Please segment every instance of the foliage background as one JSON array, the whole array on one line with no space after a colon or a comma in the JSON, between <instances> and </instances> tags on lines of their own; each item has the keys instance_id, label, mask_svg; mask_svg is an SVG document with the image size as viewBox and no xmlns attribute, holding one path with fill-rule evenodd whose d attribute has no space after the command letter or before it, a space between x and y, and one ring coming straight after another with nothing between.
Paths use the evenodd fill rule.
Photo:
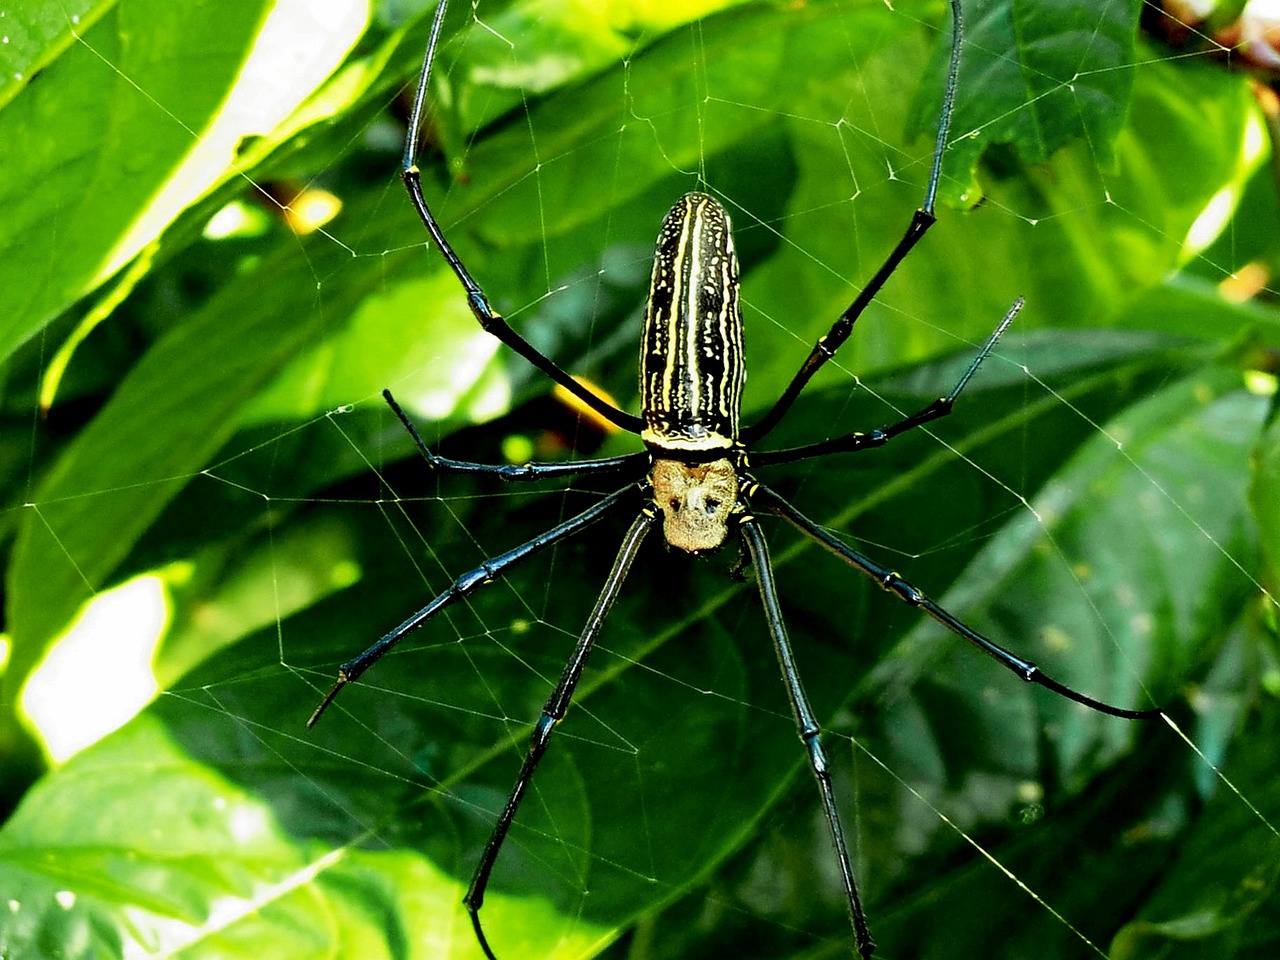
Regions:
<instances>
[{"instance_id":1,"label":"foliage background","mask_svg":"<svg viewBox=\"0 0 1280 960\"><path fill-rule=\"evenodd\" d=\"M538 709L575 638L620 531L601 528L531 565L402 645L308 735L301 725L337 666L461 573L589 503L590 487L548 492L428 476L377 395L387 385L421 414L429 440L454 456L494 460L523 437L544 457L635 446L575 424L540 380L480 337L398 188L399 92L423 48L428 11L389 1L373 9L341 65L278 127L245 130L173 200L160 191L218 114L269 4L82 0L9 11L0 118L4 619L10 649L3 682L0 956L478 956L460 899ZM948 423L864 457L775 472L802 510L891 561L955 612L1079 688L1111 702L1165 704L1205 757L1162 724L1134 725L1091 714L1024 686L780 528L769 529L799 663L826 723L870 916L884 957L1271 957L1278 947L1275 610L1280 445L1267 389L1245 389L1246 371L1273 371L1280 332L1273 285L1245 304L1223 297L1217 283L1245 264L1277 265L1275 161L1247 78L1208 54L1179 57L1137 35L1138 3L972 3L941 219L777 438L810 439L879 424L944 392L1016 294L1029 304ZM945 54L943 4L836 2L609 6L498 2L450 11L426 181L454 241L501 308L541 347L634 408L634 347L654 225L675 196L704 182L729 202L739 229L748 330L748 412L763 408L900 234L922 193ZM840 957L850 950L838 881L751 587L648 545L496 871L485 922L503 957ZM62 765L48 765L19 717L18 691L88 598L147 571L161 574L173 607L153 665L162 693L141 715ZM234 199L270 212L300 185L325 187L343 201L339 218L306 237L271 215L227 239L207 236L209 218ZM1194 219L1219 195L1230 218L1207 250L1186 244ZM276 70L250 94L274 102L291 70ZM978 843L1036 893L1031 898L966 841Z\"/></svg>"}]
</instances>

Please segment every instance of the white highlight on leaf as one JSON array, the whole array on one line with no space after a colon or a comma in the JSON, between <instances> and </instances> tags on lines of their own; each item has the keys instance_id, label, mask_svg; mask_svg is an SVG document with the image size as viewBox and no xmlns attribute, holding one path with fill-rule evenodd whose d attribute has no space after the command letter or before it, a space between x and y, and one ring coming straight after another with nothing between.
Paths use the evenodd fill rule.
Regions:
<instances>
[{"instance_id":1,"label":"white highlight on leaf","mask_svg":"<svg viewBox=\"0 0 1280 960\"><path fill-rule=\"evenodd\" d=\"M162 579L156 575L143 575L92 598L66 634L52 646L27 683L20 698L24 712L37 729L51 758L63 761L123 725L149 703L159 689L151 668L151 659L168 624L170 610Z\"/></svg>"},{"instance_id":2,"label":"white highlight on leaf","mask_svg":"<svg viewBox=\"0 0 1280 960\"><path fill-rule=\"evenodd\" d=\"M155 238L180 211L230 175L240 143L247 136L266 135L284 121L334 71L363 32L368 20L368 3L317 4L299 0L281 0L269 14L227 100L207 131L201 131L189 154L138 217L131 228L105 260L94 285L113 274Z\"/></svg>"}]
</instances>

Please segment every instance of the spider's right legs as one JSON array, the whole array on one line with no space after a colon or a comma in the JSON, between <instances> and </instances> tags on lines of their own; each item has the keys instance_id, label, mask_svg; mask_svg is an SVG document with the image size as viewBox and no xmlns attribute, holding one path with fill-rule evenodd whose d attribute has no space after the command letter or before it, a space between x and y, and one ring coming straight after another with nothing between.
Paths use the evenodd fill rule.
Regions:
<instances>
[{"instance_id":1,"label":"spider's right legs","mask_svg":"<svg viewBox=\"0 0 1280 960\"><path fill-rule=\"evenodd\" d=\"M824 527L805 516L772 489L757 483L750 492L754 502L791 523L802 533L872 581L904 602L919 609L954 634L967 641L1024 681L1037 684L1100 713L1126 719L1153 719L1164 714L1160 708L1134 709L1115 706L1086 695L1050 677L1033 662L1023 659L961 621L892 569L877 563L845 543Z\"/></svg>"},{"instance_id":2,"label":"spider's right legs","mask_svg":"<svg viewBox=\"0 0 1280 960\"><path fill-rule=\"evenodd\" d=\"M950 393L892 424L866 433L857 432L798 447L751 454L750 459L752 466L763 466L791 462L834 453L853 452L882 446L895 437L950 414L958 397L1024 304L1024 299L1018 298L1011 306L1001 321L982 346Z\"/></svg>"},{"instance_id":3,"label":"spider's right legs","mask_svg":"<svg viewBox=\"0 0 1280 960\"><path fill-rule=\"evenodd\" d=\"M595 640L645 537L657 516L647 506L630 527L585 627L555 689L546 703L533 731L528 751L516 781L487 843L464 900L478 940L488 960L497 960L484 934L479 916L492 870L513 820L558 722L564 717Z\"/></svg>"},{"instance_id":4,"label":"spider's right legs","mask_svg":"<svg viewBox=\"0 0 1280 960\"><path fill-rule=\"evenodd\" d=\"M773 430L795 401L814 374L832 358L851 333L853 325L900 264L935 221L934 208L944 152L954 106L963 30L963 18L960 0L950 0L953 20L952 46L948 74L928 183L922 207L916 211L904 235L872 278L824 336L820 337L783 394L761 420L742 431L741 440L750 447Z\"/></svg>"},{"instance_id":5,"label":"spider's right legs","mask_svg":"<svg viewBox=\"0 0 1280 960\"><path fill-rule=\"evenodd\" d=\"M402 178L411 200L421 220L465 291L470 309L483 329L515 351L606 419L625 430L638 434L645 424L642 418L623 412L578 382L514 330L503 317L493 311L484 293L447 240L422 191L417 160L417 146L421 133L428 84L448 0L440 0L433 22L413 104L402 165Z\"/></svg>"}]
</instances>

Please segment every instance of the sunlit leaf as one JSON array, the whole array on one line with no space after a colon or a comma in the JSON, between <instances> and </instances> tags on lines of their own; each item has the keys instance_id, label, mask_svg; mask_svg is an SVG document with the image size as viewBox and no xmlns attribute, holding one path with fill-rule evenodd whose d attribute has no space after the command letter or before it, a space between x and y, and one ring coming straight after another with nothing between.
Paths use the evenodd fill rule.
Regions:
<instances>
[{"instance_id":1,"label":"sunlit leaf","mask_svg":"<svg viewBox=\"0 0 1280 960\"><path fill-rule=\"evenodd\" d=\"M166 207L163 238L118 282L101 265L216 112L262 11L153 11L148 0L120 0L76 41L55 17L23 39L20 56L38 72L4 105L1 127L47 97L64 134L19 125L20 163L0 165L11 194L10 334L0 421L5 651L0 797L27 793L0 831L0 954L26 956L479 957L461 898L630 517L607 520L455 604L346 688L313 731L304 723L345 662L481 562L534 537L632 477L528 485L432 473L378 393L393 388L434 448L488 463L515 449L544 460L639 451L638 439L580 424L539 375L483 334L398 183L407 90L430 24L431 3L376 6L347 59L295 115L239 144L192 208ZM867 911L883 954L954 960L1073 956L1260 958L1274 954L1275 809L1267 779L1276 718L1275 589L1274 353L1280 322L1266 275L1276 188L1250 84L1205 56L1174 56L1134 38L1137 3L972 3L937 220L765 448L887 426L949 391L1016 296L1028 302L948 417L866 453L756 471L818 524L894 569L991 637L1082 692L1129 706L1165 705L1195 750L1166 725L1104 718L1025 683L762 511L800 672L820 718ZM450 8L422 146L423 186L451 242L496 307L539 349L637 411L636 348L657 223L683 191L711 190L733 215L742 270L749 423L761 414L899 240L925 192L948 47L947 4L933 0L576 6L498 0ZM499 957L844 957L852 951L843 893L749 566L730 578L736 551L695 559L646 543L497 861L482 917ZM15 706L22 683L88 598L144 571L162 574L171 624L152 665L162 693L131 724L37 780ZM338 212L317 232L295 235L279 206L306 188L324 189ZM150 139L130 121L190 100L196 113ZM1256 259L1263 294L1242 305L1217 285ZM76 148L98 159L102 180L44 169ZM64 85L78 70L101 78L77 107ZM234 200L238 229L204 232L213 215ZM57 390L41 392L53 354L66 359ZM1211 210L1222 240L1189 243ZM220 74L181 44L215 44ZM986 203L956 204L975 180Z\"/></svg>"}]
</instances>

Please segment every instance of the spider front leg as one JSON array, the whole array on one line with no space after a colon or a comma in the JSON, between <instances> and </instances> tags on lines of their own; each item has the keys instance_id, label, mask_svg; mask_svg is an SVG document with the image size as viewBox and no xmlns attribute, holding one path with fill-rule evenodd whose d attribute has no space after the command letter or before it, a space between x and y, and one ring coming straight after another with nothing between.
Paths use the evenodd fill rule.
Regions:
<instances>
[{"instance_id":1,"label":"spider front leg","mask_svg":"<svg viewBox=\"0 0 1280 960\"><path fill-rule=\"evenodd\" d=\"M827 759L820 738L820 728L803 688L781 613L767 544L756 520L748 515L741 523L741 536L755 569L766 620L792 707L799 735L807 750L811 769L819 790L824 814L838 861L858 950L864 960L869 960L875 948L865 917L839 817Z\"/></svg>"},{"instance_id":2,"label":"spider front leg","mask_svg":"<svg viewBox=\"0 0 1280 960\"><path fill-rule=\"evenodd\" d=\"M647 505L630 527L585 627L555 689L546 703L533 731L527 753L516 781L486 845L483 856L474 874L464 901L471 918L476 936L488 960L497 960L481 928L480 913L492 870L523 797L546 750L555 727L564 717L595 640L645 537L656 518L654 511Z\"/></svg>"},{"instance_id":3,"label":"spider front leg","mask_svg":"<svg viewBox=\"0 0 1280 960\"><path fill-rule=\"evenodd\" d=\"M440 0L424 56L412 109L402 165L402 180L419 217L464 289L470 309L483 329L515 351L606 419L623 429L638 434L645 424L641 418L622 411L578 382L555 363L541 353L510 326L506 319L492 309L487 297L446 238L422 191L417 156L418 142L421 136L428 87L441 29L447 8L447 0Z\"/></svg>"},{"instance_id":4,"label":"spider front leg","mask_svg":"<svg viewBox=\"0 0 1280 960\"><path fill-rule=\"evenodd\" d=\"M774 429L796 400L814 374L831 359L850 335L854 324L897 268L936 220L934 209L945 149L953 111L958 78L963 27L963 18L960 0L950 0L953 26L952 41L948 73L933 156L923 204L915 213L903 236L864 288L834 323L828 332L819 339L782 395L760 421L742 431L741 440L748 448Z\"/></svg>"}]
</instances>

